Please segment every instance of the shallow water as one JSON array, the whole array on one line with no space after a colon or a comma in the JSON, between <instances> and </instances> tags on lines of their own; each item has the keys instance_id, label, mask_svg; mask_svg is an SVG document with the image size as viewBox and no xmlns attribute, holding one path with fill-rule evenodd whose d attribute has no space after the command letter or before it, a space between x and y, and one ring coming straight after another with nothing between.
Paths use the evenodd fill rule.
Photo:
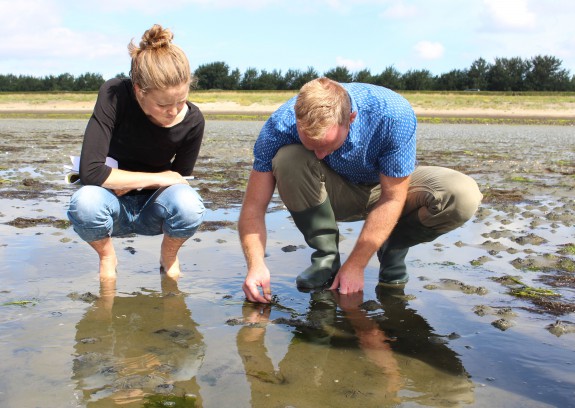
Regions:
<instances>
[{"instance_id":1,"label":"shallow water","mask_svg":"<svg viewBox=\"0 0 575 408\"><path fill-rule=\"evenodd\" d=\"M439 164L461 169L474 176L484 192L518 192L517 201L486 202L474 220L435 241L411 249L407 258L411 279L403 293L376 289L377 262L374 258L367 269L365 291L361 297L337 297L332 292L302 293L295 290L294 277L307 266L311 252L282 209L268 214L268 262L277 303L267 308L244 303L241 287L246 268L234 228L201 231L180 252L183 275L176 286L159 277L158 237L130 237L115 240L120 263L116 290L98 287L96 254L71 231L48 224L19 228L6 224L18 217L64 219L67 200L74 188L63 185L62 166L70 154L78 154L85 121L0 120L0 191L12 191L0 199L0 407L33 407L181 406L251 407L378 407L393 406L416 407L541 407L572 406L575 395L575 333L554 334L546 328L558 320L568 329L575 325L575 313L554 314L536 307L530 300L510 296L508 287L493 279L513 274L529 285L556 290L566 304L575 302L573 284L553 288L538 279L561 272L556 269L517 269L513 260L551 263L563 244L573 243L575 132L571 127L457 125L420 125L419 160L424 164ZM210 169L232 165L244 171L261 122L210 122L198 168ZM345 260L362 223L339 224L342 233L341 252ZM237 204L222 208L212 207L206 221L237 221ZM47 184L30 188L20 187L24 178L45 180ZM491 324L504 317L512 325L506 331ZM522 240L532 234L546 242ZM36 188L44 193L39 196L25 196ZM283 252L286 245L296 245L296 252Z\"/></svg>"}]
</instances>

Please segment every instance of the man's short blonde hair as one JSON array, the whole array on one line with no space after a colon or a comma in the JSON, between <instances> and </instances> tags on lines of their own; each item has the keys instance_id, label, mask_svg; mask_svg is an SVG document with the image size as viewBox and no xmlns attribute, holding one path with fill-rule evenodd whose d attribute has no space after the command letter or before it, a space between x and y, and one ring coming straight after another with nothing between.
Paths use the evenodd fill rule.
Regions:
<instances>
[{"instance_id":1,"label":"man's short blonde hair","mask_svg":"<svg viewBox=\"0 0 575 408\"><path fill-rule=\"evenodd\" d=\"M349 96L346 90L337 82L327 78L323 77L312 80L305 84L301 89L298 94L295 106L295 113L299 131L305 134L305 136L311 139L322 139L328 130L335 125L348 125L350 121L351 108L351 104Z\"/></svg>"}]
</instances>

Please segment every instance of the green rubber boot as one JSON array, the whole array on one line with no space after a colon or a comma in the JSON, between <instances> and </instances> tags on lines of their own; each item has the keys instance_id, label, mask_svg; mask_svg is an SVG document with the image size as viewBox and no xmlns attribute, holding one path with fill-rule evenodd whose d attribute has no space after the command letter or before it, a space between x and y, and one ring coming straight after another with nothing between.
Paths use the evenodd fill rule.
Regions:
<instances>
[{"instance_id":1,"label":"green rubber boot","mask_svg":"<svg viewBox=\"0 0 575 408\"><path fill-rule=\"evenodd\" d=\"M297 287L303 289L313 289L322 287L331 284L341 265L338 246L339 242L339 232L333 211L328 197L322 204L299 212L290 212L297 227L303 235L306 242L315 251L311 256L311 265L296 278Z\"/></svg>"},{"instance_id":2,"label":"green rubber boot","mask_svg":"<svg viewBox=\"0 0 575 408\"><path fill-rule=\"evenodd\" d=\"M409 281L409 276L406 270L405 258L408 252L409 248L389 248L389 246L386 242L377 252L377 255L380 262L379 277L379 283L383 285L394 286L403 286Z\"/></svg>"},{"instance_id":3,"label":"green rubber boot","mask_svg":"<svg viewBox=\"0 0 575 408\"><path fill-rule=\"evenodd\" d=\"M378 251L377 255L380 262L379 280L380 284L390 286L398 286L405 285L409 279L406 269L405 259L409 248L418 244L432 241L443 234L423 225L419 219L417 210L406 216L402 217L388 239Z\"/></svg>"}]
</instances>

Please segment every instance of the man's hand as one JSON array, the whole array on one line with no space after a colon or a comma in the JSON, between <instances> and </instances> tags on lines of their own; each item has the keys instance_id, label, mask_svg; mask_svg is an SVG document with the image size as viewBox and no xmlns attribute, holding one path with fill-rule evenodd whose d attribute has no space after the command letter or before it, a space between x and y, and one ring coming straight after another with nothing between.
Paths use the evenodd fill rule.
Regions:
<instances>
[{"instance_id":1,"label":"man's hand","mask_svg":"<svg viewBox=\"0 0 575 408\"><path fill-rule=\"evenodd\" d=\"M266 241L266 236L265 214L275 188L275 178L271 172L260 172L253 170L250 174L238 223L239 234L248 267L248 272L242 288L248 301L252 302L269 303L271 299L270 272L264 262ZM259 287L263 289L263 297L260 293Z\"/></svg>"},{"instance_id":2,"label":"man's hand","mask_svg":"<svg viewBox=\"0 0 575 408\"><path fill-rule=\"evenodd\" d=\"M364 272L363 268L350 265L349 262L345 262L340 269L335 278L333 283L329 289L332 290L339 289L340 294L346 294L351 293L362 292L364 287Z\"/></svg>"},{"instance_id":3,"label":"man's hand","mask_svg":"<svg viewBox=\"0 0 575 408\"><path fill-rule=\"evenodd\" d=\"M270 272L266 266L263 266L258 269L249 271L242 287L248 301L253 302L266 303L270 303L272 297L271 293L270 276ZM259 289L260 286L262 288L263 296Z\"/></svg>"}]
</instances>

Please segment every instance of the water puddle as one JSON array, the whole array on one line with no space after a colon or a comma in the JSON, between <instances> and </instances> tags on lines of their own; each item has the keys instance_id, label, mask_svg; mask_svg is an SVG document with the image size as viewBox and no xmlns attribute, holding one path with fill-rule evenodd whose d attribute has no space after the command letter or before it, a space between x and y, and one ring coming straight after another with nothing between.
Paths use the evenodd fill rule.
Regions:
<instances>
[{"instance_id":1,"label":"water puddle","mask_svg":"<svg viewBox=\"0 0 575 408\"><path fill-rule=\"evenodd\" d=\"M183 276L176 282L161 279L159 272L159 237L127 237L114 240L119 259L117 287L99 287L96 255L64 224L66 203L73 189L62 185L59 172L68 155L78 153L85 121L24 121L0 121L0 133L7 136L0 143L0 206L0 406L93 407L192 407L392 407L543 407L570 406L575 396L575 326L573 270L575 165L574 130L560 127L434 125L420 127L420 162L467 169L478 181L487 198L474 220L433 242L410 249L407 259L410 281L404 291L377 287L377 259L372 259L366 272L365 292L357 296L339 296L331 291L299 292L294 285L295 276L307 266L311 253L276 196L268 217L267 263L272 271L273 305L265 306L246 303L241 287L246 270L235 227L237 220L244 176L249 172L251 146L261 123L217 122L208 126L203 156L199 160L198 189L205 189L210 209L204 227L180 252ZM340 224L342 258L347 258L362 223ZM533 298L523 295L533 289L549 290L558 296ZM4 153L7 145L21 146L19 156Z\"/></svg>"}]
</instances>

